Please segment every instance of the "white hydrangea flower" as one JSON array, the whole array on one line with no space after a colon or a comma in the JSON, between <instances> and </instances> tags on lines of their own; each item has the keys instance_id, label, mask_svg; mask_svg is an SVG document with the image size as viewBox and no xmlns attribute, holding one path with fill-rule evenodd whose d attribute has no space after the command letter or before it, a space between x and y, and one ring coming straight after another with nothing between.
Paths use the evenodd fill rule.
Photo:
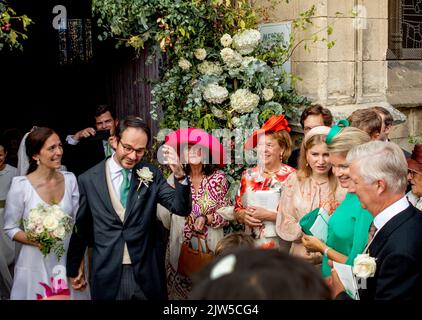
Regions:
<instances>
[{"instance_id":1,"label":"white hydrangea flower","mask_svg":"<svg viewBox=\"0 0 422 320\"><path fill-rule=\"evenodd\" d=\"M204 61L197 66L198 70L201 74L208 75L220 75L223 73L223 69L217 64L212 62L206 61Z\"/></svg>"},{"instance_id":2,"label":"white hydrangea flower","mask_svg":"<svg viewBox=\"0 0 422 320\"><path fill-rule=\"evenodd\" d=\"M258 106L259 102L259 96L251 92L247 89L238 89L237 91L230 96L230 104L231 106L234 110L235 111L239 113L247 113L252 111Z\"/></svg>"},{"instance_id":3,"label":"white hydrangea flower","mask_svg":"<svg viewBox=\"0 0 422 320\"><path fill-rule=\"evenodd\" d=\"M183 70L185 70L185 71L190 69L192 65L189 61L184 58L181 58L178 63L179 67Z\"/></svg>"},{"instance_id":4,"label":"white hydrangea flower","mask_svg":"<svg viewBox=\"0 0 422 320\"><path fill-rule=\"evenodd\" d=\"M221 58L228 67L233 68L237 67L241 64L242 60L242 56L237 52L229 48L225 48L220 51Z\"/></svg>"},{"instance_id":5,"label":"white hydrangea flower","mask_svg":"<svg viewBox=\"0 0 422 320\"><path fill-rule=\"evenodd\" d=\"M264 90L263 88L262 94L265 101L268 101L272 99L274 95L274 93L272 89L270 88L265 88Z\"/></svg>"},{"instance_id":6,"label":"white hydrangea flower","mask_svg":"<svg viewBox=\"0 0 422 320\"><path fill-rule=\"evenodd\" d=\"M242 58L242 62L241 65L243 69L246 69L247 68L249 63L254 61L258 61L258 59L254 57L248 56L246 56Z\"/></svg>"},{"instance_id":7,"label":"white hydrangea flower","mask_svg":"<svg viewBox=\"0 0 422 320\"><path fill-rule=\"evenodd\" d=\"M226 100L227 99L229 94L227 89L215 83L214 83L207 85L204 90L203 95L204 100L205 100L210 103L219 104Z\"/></svg>"},{"instance_id":8,"label":"white hydrangea flower","mask_svg":"<svg viewBox=\"0 0 422 320\"><path fill-rule=\"evenodd\" d=\"M194 54L197 59L202 61L203 60L206 58L207 54L206 50L202 48L201 48L194 50Z\"/></svg>"},{"instance_id":9,"label":"white hydrangea flower","mask_svg":"<svg viewBox=\"0 0 422 320\"><path fill-rule=\"evenodd\" d=\"M220 39L220 41L223 47L228 47L232 44L233 40L231 36L228 34L224 34Z\"/></svg>"},{"instance_id":10,"label":"white hydrangea flower","mask_svg":"<svg viewBox=\"0 0 422 320\"><path fill-rule=\"evenodd\" d=\"M233 42L232 44L233 48L237 50L240 54L245 55L252 53L258 44L261 39L261 35L259 31L254 29L247 29L240 33L236 34L233 38Z\"/></svg>"}]
</instances>

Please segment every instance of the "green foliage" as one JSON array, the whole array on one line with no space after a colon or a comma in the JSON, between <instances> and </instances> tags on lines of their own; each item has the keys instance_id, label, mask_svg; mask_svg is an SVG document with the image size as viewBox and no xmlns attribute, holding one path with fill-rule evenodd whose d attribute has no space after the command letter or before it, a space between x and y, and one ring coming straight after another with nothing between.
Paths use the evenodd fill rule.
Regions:
<instances>
[{"instance_id":1,"label":"green foliage","mask_svg":"<svg viewBox=\"0 0 422 320\"><path fill-rule=\"evenodd\" d=\"M4 49L12 50L15 49L23 50L23 47L21 41L28 38L25 32L29 25L33 24L32 20L25 15L18 16L16 12L5 2L0 2L0 51Z\"/></svg>"},{"instance_id":2,"label":"green foliage","mask_svg":"<svg viewBox=\"0 0 422 320\"><path fill-rule=\"evenodd\" d=\"M102 30L99 36L100 40L111 37L117 40L116 46L132 46L138 54L148 41L151 56L160 53L164 55L163 73L152 89L151 116L156 119L162 110L163 118L160 124L162 128L178 129L182 120L190 127L200 127L211 133L212 129L249 130L248 133L258 128L272 115L283 113L290 119L297 117L298 107L309 104L310 100L296 94L294 87L299 78L284 71L281 67L291 56L298 46L323 40L329 49L336 43L332 38L334 28L330 25L318 29L305 39L297 40L297 33L310 30L317 7L313 6L308 10L303 12L292 22L293 30L289 39L282 41L281 35L272 35L256 42L254 30L258 25L260 12L248 0L120 0L93 0L93 11ZM222 36L226 35L242 37L248 42L254 42L252 50L244 51L235 44L222 44ZM244 167L233 162L224 169L236 192L234 185ZM241 136L226 137L225 141L231 141L232 147L242 147L246 132ZM237 104L230 101L239 89L245 90L239 98ZM227 52L222 54L222 49L231 49L229 63L227 60ZM252 109L248 103L253 99L254 103ZM270 1L273 5L278 1Z\"/></svg>"},{"instance_id":3,"label":"green foliage","mask_svg":"<svg viewBox=\"0 0 422 320\"><path fill-rule=\"evenodd\" d=\"M422 132L418 133L420 134L414 136L410 136L408 140L410 144L422 144Z\"/></svg>"}]
</instances>

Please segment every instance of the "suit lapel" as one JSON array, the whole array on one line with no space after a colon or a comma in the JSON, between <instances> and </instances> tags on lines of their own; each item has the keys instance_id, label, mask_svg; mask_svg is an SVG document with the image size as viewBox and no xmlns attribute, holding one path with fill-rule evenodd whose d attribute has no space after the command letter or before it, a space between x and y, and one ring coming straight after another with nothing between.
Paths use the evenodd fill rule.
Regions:
<instances>
[{"instance_id":1,"label":"suit lapel","mask_svg":"<svg viewBox=\"0 0 422 320\"><path fill-rule=\"evenodd\" d=\"M98 195L110 212L114 212L116 217L120 222L120 219L114 209L112 204L107 185L106 176L106 160L103 160L101 166L97 166L95 171L94 171L92 175L92 179L93 189L97 191Z\"/></svg>"},{"instance_id":2,"label":"suit lapel","mask_svg":"<svg viewBox=\"0 0 422 320\"><path fill-rule=\"evenodd\" d=\"M368 251L370 256L376 257L388 239L391 234L406 221L411 218L413 210L413 206L409 204L409 207L395 216L383 226L379 232L376 235L369 247Z\"/></svg>"}]
</instances>

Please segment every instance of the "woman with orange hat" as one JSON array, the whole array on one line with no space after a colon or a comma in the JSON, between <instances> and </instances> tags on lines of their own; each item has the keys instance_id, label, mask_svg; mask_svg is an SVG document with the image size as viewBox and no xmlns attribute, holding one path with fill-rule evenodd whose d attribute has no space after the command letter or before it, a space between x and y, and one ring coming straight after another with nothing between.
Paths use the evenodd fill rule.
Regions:
<instances>
[{"instance_id":1,"label":"woman with orange hat","mask_svg":"<svg viewBox=\"0 0 422 320\"><path fill-rule=\"evenodd\" d=\"M407 159L408 165L408 179L411 186L411 191L408 192L407 196L409 200L417 209L422 210L422 144L416 144L413 150L411 157Z\"/></svg>"},{"instance_id":2,"label":"woman with orange hat","mask_svg":"<svg viewBox=\"0 0 422 320\"><path fill-rule=\"evenodd\" d=\"M257 147L258 166L246 170L242 175L239 189L235 201L235 217L239 223L244 224L247 232L253 234L257 246L263 248L277 248L282 247L287 251L288 243L281 240L276 233L275 228L275 224L277 213L277 207L282 187L287 178L295 169L285 164L291 153L292 143L289 133L291 130L288 126L288 122L283 115L275 115L268 119L259 130L255 131L245 144L245 149L248 150Z\"/></svg>"},{"instance_id":3,"label":"woman with orange hat","mask_svg":"<svg viewBox=\"0 0 422 320\"><path fill-rule=\"evenodd\" d=\"M172 146L177 150L185 164L185 172L191 184L192 204L192 210L189 216L183 217L172 214L162 206L158 206L158 217L170 232L170 236L166 254L166 266L168 297L172 300L187 299L192 283L190 275L185 273L190 267L183 266L184 260L180 260L183 244L192 243L192 247L202 245L214 251L218 241L223 238L223 227L228 223L216 210L229 205L226 195L229 185L224 173L217 168L223 166L225 152L220 142L213 136L198 128L183 128L169 134L166 138L166 144ZM173 184L173 177L169 176L168 183Z\"/></svg>"}]
</instances>

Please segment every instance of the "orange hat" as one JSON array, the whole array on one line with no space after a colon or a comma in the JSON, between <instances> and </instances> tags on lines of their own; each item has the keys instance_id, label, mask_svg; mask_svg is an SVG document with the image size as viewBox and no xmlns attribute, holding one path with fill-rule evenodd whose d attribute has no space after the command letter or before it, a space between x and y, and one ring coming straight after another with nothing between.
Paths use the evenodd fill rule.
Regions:
<instances>
[{"instance_id":1,"label":"orange hat","mask_svg":"<svg viewBox=\"0 0 422 320\"><path fill-rule=\"evenodd\" d=\"M255 148L257 144L258 136L258 135L277 132L285 130L285 131L290 132L292 128L288 127L288 122L285 118L284 115L275 115L271 117L262 125L262 127L261 128L257 130L249 137L245 143L244 148L247 150Z\"/></svg>"}]
</instances>

